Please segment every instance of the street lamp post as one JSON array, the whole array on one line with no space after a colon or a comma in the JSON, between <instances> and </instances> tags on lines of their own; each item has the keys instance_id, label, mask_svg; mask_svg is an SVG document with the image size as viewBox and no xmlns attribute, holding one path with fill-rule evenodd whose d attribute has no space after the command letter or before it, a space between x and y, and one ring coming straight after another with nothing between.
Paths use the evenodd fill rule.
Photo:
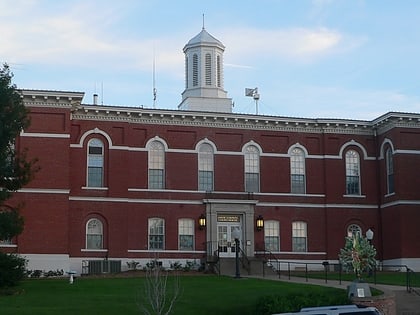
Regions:
<instances>
[{"instance_id":1,"label":"street lamp post","mask_svg":"<svg viewBox=\"0 0 420 315\"><path fill-rule=\"evenodd\" d=\"M374 232L369 228L366 232L366 237L370 245L372 245L373 235L374 237ZM372 269L373 268L369 267L368 274L369 277L372 276ZM376 269L375 271L375 284L376 282Z\"/></svg>"},{"instance_id":2,"label":"street lamp post","mask_svg":"<svg viewBox=\"0 0 420 315\"><path fill-rule=\"evenodd\" d=\"M239 261L239 245L240 231L237 227L236 229L232 231L232 235L235 241L235 278L240 278Z\"/></svg>"}]
</instances>

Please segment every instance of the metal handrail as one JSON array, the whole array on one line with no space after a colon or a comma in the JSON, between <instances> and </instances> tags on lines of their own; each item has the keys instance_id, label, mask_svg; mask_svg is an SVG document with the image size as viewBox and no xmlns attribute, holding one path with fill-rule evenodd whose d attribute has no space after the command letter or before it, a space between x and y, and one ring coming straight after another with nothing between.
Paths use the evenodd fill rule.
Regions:
<instances>
[{"instance_id":1,"label":"metal handrail","mask_svg":"<svg viewBox=\"0 0 420 315\"><path fill-rule=\"evenodd\" d=\"M240 253L240 260L244 269L247 270L248 274L250 274L250 263L249 259L246 254L243 250L243 249L239 247Z\"/></svg>"},{"instance_id":2,"label":"metal handrail","mask_svg":"<svg viewBox=\"0 0 420 315\"><path fill-rule=\"evenodd\" d=\"M329 271L329 266L336 266L337 268L339 285L342 283L342 276L344 269L342 264L332 264L327 261L321 263L317 262L300 262L285 260L280 260L276 255L269 251L264 251L263 256L263 276L265 276L265 268L268 262L270 263L280 278L282 274L286 273L289 280L291 279L293 266L301 266L302 270L305 274L305 279L308 283L310 266L318 266L317 270L324 271L324 277L326 284L328 281L328 276L331 271ZM414 292L420 296L420 277L406 265L389 265L380 263L368 274L373 277L373 281L376 286L377 282L377 275L379 271L383 271L385 269L393 269L405 272L406 276L405 283L406 281L406 288L407 292ZM417 289L415 284L419 284Z\"/></svg>"}]
</instances>

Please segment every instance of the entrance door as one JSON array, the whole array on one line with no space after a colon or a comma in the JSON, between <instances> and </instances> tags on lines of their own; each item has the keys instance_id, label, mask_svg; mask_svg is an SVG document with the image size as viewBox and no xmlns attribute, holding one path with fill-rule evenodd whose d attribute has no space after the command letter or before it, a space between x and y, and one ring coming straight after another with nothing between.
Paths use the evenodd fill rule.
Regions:
<instances>
[{"instance_id":1,"label":"entrance door","mask_svg":"<svg viewBox=\"0 0 420 315\"><path fill-rule=\"evenodd\" d=\"M238 228L240 232L241 225L238 223L218 223L218 248L220 257L235 257L235 251L236 251L234 235L235 235L234 231ZM239 232L240 238L239 236L239 241L240 247L242 242L242 236Z\"/></svg>"}]
</instances>

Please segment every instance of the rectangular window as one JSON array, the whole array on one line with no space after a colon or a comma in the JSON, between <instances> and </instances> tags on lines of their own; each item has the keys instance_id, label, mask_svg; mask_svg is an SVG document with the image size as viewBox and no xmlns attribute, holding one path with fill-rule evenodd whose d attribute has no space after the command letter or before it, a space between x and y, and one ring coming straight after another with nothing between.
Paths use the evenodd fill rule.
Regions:
<instances>
[{"instance_id":1,"label":"rectangular window","mask_svg":"<svg viewBox=\"0 0 420 315\"><path fill-rule=\"evenodd\" d=\"M89 166L88 169L88 187L102 187L103 179L103 171L102 167L95 167Z\"/></svg>"},{"instance_id":2,"label":"rectangular window","mask_svg":"<svg viewBox=\"0 0 420 315\"><path fill-rule=\"evenodd\" d=\"M180 219L178 222L179 244L179 250L193 250L194 248L194 220L190 219Z\"/></svg>"},{"instance_id":3,"label":"rectangular window","mask_svg":"<svg viewBox=\"0 0 420 315\"><path fill-rule=\"evenodd\" d=\"M213 189L213 172L211 171L199 171L199 190L204 191L212 191Z\"/></svg>"},{"instance_id":4,"label":"rectangular window","mask_svg":"<svg viewBox=\"0 0 420 315\"><path fill-rule=\"evenodd\" d=\"M304 175L292 174L291 177L291 192L297 194L304 194L305 192L305 177Z\"/></svg>"},{"instance_id":5,"label":"rectangular window","mask_svg":"<svg viewBox=\"0 0 420 315\"><path fill-rule=\"evenodd\" d=\"M293 222L292 225L292 248L293 252L307 252L307 224L304 222Z\"/></svg>"},{"instance_id":6,"label":"rectangular window","mask_svg":"<svg viewBox=\"0 0 420 315\"><path fill-rule=\"evenodd\" d=\"M346 194L349 195L359 195L360 191L359 186L359 176L353 176L347 175L346 178Z\"/></svg>"},{"instance_id":7,"label":"rectangular window","mask_svg":"<svg viewBox=\"0 0 420 315\"><path fill-rule=\"evenodd\" d=\"M164 248L164 220L159 218L152 218L150 219L149 220L149 250L163 250Z\"/></svg>"},{"instance_id":8,"label":"rectangular window","mask_svg":"<svg viewBox=\"0 0 420 315\"><path fill-rule=\"evenodd\" d=\"M100 235L88 234L87 236L86 243L87 249L102 249L102 235Z\"/></svg>"},{"instance_id":9,"label":"rectangular window","mask_svg":"<svg viewBox=\"0 0 420 315\"><path fill-rule=\"evenodd\" d=\"M279 241L279 222L277 221L266 221L264 225L265 250L268 251L274 252L278 252L280 250Z\"/></svg>"},{"instance_id":10,"label":"rectangular window","mask_svg":"<svg viewBox=\"0 0 420 315\"><path fill-rule=\"evenodd\" d=\"M163 169L149 169L149 188L152 189L164 189L164 180L163 182L164 175L163 177L164 172Z\"/></svg>"},{"instance_id":11,"label":"rectangular window","mask_svg":"<svg viewBox=\"0 0 420 315\"><path fill-rule=\"evenodd\" d=\"M245 191L248 192L259 192L259 173L245 173Z\"/></svg>"}]
</instances>

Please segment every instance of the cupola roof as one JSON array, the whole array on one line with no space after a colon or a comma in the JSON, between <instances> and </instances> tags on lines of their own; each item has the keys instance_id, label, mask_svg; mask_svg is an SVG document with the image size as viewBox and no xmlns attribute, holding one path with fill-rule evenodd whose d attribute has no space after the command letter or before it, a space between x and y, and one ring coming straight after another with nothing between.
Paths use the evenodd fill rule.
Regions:
<instances>
[{"instance_id":1,"label":"cupola roof","mask_svg":"<svg viewBox=\"0 0 420 315\"><path fill-rule=\"evenodd\" d=\"M205 45L218 46L223 49L226 47L217 39L206 31L204 27L203 27L200 33L198 34L190 40L189 41L184 48L184 50L188 47L190 47L200 45Z\"/></svg>"}]
</instances>

